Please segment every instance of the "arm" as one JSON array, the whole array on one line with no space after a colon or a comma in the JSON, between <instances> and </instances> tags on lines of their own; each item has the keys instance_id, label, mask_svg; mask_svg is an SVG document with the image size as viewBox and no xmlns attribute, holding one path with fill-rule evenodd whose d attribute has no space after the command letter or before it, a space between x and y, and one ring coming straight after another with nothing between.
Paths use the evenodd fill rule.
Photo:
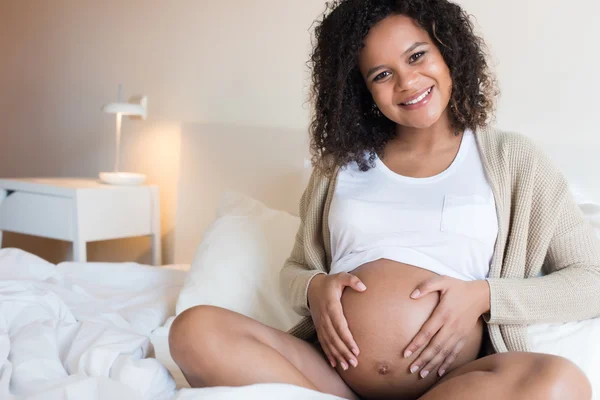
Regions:
<instances>
[{"instance_id":1,"label":"arm","mask_svg":"<svg viewBox=\"0 0 600 400\"><path fill-rule=\"evenodd\" d=\"M287 302L291 305L295 312L303 316L311 316L308 306L307 295L309 285L314 277L320 274L326 274L325 272L311 267L307 263L304 256L304 232L308 209L316 179L316 172L312 172L309 182L300 200L300 206L299 210L300 224L291 254L285 262L280 274L280 282L281 290L285 297Z\"/></svg>"},{"instance_id":2,"label":"arm","mask_svg":"<svg viewBox=\"0 0 600 400\"><path fill-rule=\"evenodd\" d=\"M540 153L539 172L535 177L534 195L537 203L545 203L544 213L529 222L533 225L536 223L553 224L552 235L548 237L547 248L544 262L545 276L526 279L519 278L513 279L487 279L490 287L490 313L485 316L486 322L493 324L519 324L523 325L536 323L576 321L600 316L600 243L592 228L585 219L570 193L565 179L560 172L544 155ZM525 246L529 248L540 244L525 236L518 240L529 240Z\"/></svg>"}]
</instances>

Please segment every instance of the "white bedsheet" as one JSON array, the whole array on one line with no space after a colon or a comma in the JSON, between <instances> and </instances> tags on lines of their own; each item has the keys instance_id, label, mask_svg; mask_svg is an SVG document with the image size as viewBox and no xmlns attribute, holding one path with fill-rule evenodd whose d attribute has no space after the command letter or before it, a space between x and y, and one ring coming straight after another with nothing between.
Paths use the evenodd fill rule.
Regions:
<instances>
[{"instance_id":1,"label":"white bedsheet","mask_svg":"<svg viewBox=\"0 0 600 400\"><path fill-rule=\"evenodd\" d=\"M165 367L155 359L147 357L150 347L149 335L157 326L161 325L172 312L177 295L185 274L179 271L141 266L133 263L114 264L102 263L66 263L54 265L32 255L16 249L2 249L0 255L0 399L94 399L121 398L136 399L173 397L175 384Z\"/></svg>"},{"instance_id":2,"label":"white bedsheet","mask_svg":"<svg viewBox=\"0 0 600 400\"><path fill-rule=\"evenodd\" d=\"M195 399L211 400L228 399L309 399L330 400L336 397L289 385L273 384L257 385L235 388L177 389L175 381L161 360L172 370L181 386L186 386L182 375L168 354L168 325L163 326L168 317L174 315L175 302L186 273L174 269L150 267L132 263L73 263L51 264L35 256L17 249L1 249L0 254L0 399L70 400L119 399L135 400L142 399L170 400ZM159 345L154 359L151 336Z\"/></svg>"}]
</instances>

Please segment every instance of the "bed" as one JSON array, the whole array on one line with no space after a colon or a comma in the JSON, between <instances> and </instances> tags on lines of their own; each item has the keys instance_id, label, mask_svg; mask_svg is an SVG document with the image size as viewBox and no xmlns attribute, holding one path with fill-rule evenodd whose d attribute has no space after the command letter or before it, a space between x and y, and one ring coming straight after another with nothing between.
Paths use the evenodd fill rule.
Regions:
<instances>
[{"instance_id":1,"label":"bed","mask_svg":"<svg viewBox=\"0 0 600 400\"><path fill-rule=\"evenodd\" d=\"M276 255L271 257L271 270L265 270L261 279L249 285L237 286L227 283L243 270L214 267L218 246L225 251L233 242L214 243L215 238L226 237L230 240L251 234L261 221L269 220L270 231L261 231L265 243L274 243L276 235L290 246L298 222L297 211L299 198L310 174L305 133L274 128L189 124L182 127L182 153L178 194L175 264L155 267L131 263L63 263L55 265L18 249L0 249L0 399L154 399L158 400L193 399L332 399L336 397L289 385L264 384L233 388L228 387L191 389L168 353L168 331L177 311L191 302L223 305L282 329L293 324L298 318L284 306L273 308L278 301L274 294L278 262L289 251L283 244ZM588 373L596 392L600 390L600 349L592 346L600 335L600 324L598 319L558 325L538 325L529 327L529 340L534 350L569 357ZM575 168L568 171L576 197L590 223L600 232L600 207L596 201L598 194L584 188L589 185L589 168L584 175ZM189 264L211 264L193 281ZM253 292L260 289L270 305L255 306ZM242 220L251 222L248 229L232 232ZM204 298L184 299L185 288L190 293L201 294ZM254 245L251 240L243 240L249 252ZM240 265L240 258L227 260L232 265Z\"/></svg>"}]
</instances>

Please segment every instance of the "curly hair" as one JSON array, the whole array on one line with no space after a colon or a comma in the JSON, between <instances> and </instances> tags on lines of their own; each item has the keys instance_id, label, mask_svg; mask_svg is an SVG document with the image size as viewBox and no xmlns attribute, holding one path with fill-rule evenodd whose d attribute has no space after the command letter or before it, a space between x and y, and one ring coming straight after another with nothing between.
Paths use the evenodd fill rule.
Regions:
<instances>
[{"instance_id":1,"label":"curly hair","mask_svg":"<svg viewBox=\"0 0 600 400\"><path fill-rule=\"evenodd\" d=\"M358 56L364 45L364 41L371 28L387 16L401 14L413 19L426 31L441 53L450 71L453 84L450 98L452 127L457 132L469 128L473 130L486 125L493 116L498 91L496 81L487 64L484 41L476 35L468 14L459 6L447 0L334 0L326 3L322 19L316 21L314 45L308 64L312 72L312 85L309 98L314 108L309 129L312 164L330 176L336 166L342 166L355 160L362 172L374 167L375 154L382 153L386 143L396 135L396 123L373 111L373 100L358 67ZM318 164L327 157L330 161L322 165ZM366 151L370 154L367 162L364 156Z\"/></svg>"}]
</instances>

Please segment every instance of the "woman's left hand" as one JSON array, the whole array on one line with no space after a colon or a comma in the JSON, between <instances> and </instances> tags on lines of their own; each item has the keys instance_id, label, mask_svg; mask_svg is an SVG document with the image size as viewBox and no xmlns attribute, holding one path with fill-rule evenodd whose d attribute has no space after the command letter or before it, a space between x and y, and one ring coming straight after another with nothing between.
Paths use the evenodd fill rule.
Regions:
<instances>
[{"instance_id":1,"label":"woman's left hand","mask_svg":"<svg viewBox=\"0 0 600 400\"><path fill-rule=\"evenodd\" d=\"M407 358L426 345L425 349L411 366L410 371L414 373L420 370L421 377L425 377L439 366L438 375L443 376L462 349L467 336L474 327L480 317L490 309L489 286L486 280L465 281L445 276L438 276L420 284L410 296L415 300L433 292L440 292L440 300L433 313L405 350L404 357Z\"/></svg>"}]
</instances>

